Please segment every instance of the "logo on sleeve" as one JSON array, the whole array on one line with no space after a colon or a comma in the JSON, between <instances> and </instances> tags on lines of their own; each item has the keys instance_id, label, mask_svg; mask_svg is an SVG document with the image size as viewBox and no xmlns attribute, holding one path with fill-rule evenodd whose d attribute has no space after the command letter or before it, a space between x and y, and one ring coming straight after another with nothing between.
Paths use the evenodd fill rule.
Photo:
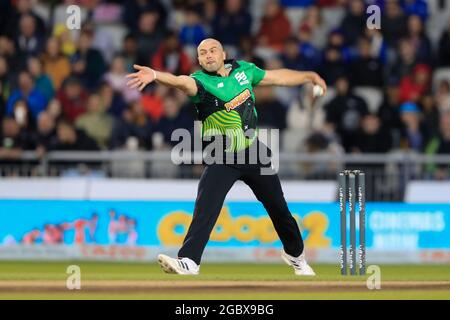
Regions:
<instances>
[{"instance_id":1,"label":"logo on sleeve","mask_svg":"<svg viewBox=\"0 0 450 320\"><path fill-rule=\"evenodd\" d=\"M241 86L244 85L249 84L249 81L245 73L243 72L237 72L235 76L236 80L238 81Z\"/></svg>"},{"instance_id":2,"label":"logo on sleeve","mask_svg":"<svg viewBox=\"0 0 450 320\"><path fill-rule=\"evenodd\" d=\"M244 91L230 101L225 104L225 109L226 107L227 112L229 112L232 110L233 110L242 104L249 98L251 97L251 94L249 89L245 89Z\"/></svg>"}]
</instances>

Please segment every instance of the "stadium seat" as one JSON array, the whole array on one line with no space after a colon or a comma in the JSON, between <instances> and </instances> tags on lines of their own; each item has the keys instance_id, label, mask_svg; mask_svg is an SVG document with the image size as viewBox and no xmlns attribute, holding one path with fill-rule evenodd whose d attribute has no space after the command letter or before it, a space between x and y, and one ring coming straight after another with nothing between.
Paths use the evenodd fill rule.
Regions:
<instances>
[{"instance_id":1,"label":"stadium seat","mask_svg":"<svg viewBox=\"0 0 450 320\"><path fill-rule=\"evenodd\" d=\"M303 142L306 136L304 132L302 130L296 129L286 129L282 134L282 143L283 151L286 151L295 152L299 150L302 142Z\"/></svg>"},{"instance_id":2,"label":"stadium seat","mask_svg":"<svg viewBox=\"0 0 450 320\"><path fill-rule=\"evenodd\" d=\"M123 39L127 33L127 29L123 25L119 23L109 23L105 24L98 24L96 27L96 33L94 43L95 47L102 51L105 59L110 62L113 57L114 52L120 52L123 44Z\"/></svg>"},{"instance_id":3,"label":"stadium seat","mask_svg":"<svg viewBox=\"0 0 450 320\"><path fill-rule=\"evenodd\" d=\"M256 34L259 30L261 25L261 20L264 14L265 5L267 1L268 0L252 0L251 2L250 0L249 10L251 13L253 18L252 33Z\"/></svg>"},{"instance_id":4,"label":"stadium seat","mask_svg":"<svg viewBox=\"0 0 450 320\"><path fill-rule=\"evenodd\" d=\"M450 6L448 6L449 9L443 12L439 12L434 15L432 19L428 19L426 26L426 31L431 41L433 46L436 47L438 44L443 32L446 28L448 24L448 21L450 17Z\"/></svg>"},{"instance_id":5,"label":"stadium seat","mask_svg":"<svg viewBox=\"0 0 450 320\"><path fill-rule=\"evenodd\" d=\"M433 88L436 90L439 84L442 80L446 80L450 82L450 67L446 68L440 68L435 71L433 79Z\"/></svg>"},{"instance_id":6,"label":"stadium seat","mask_svg":"<svg viewBox=\"0 0 450 320\"><path fill-rule=\"evenodd\" d=\"M345 11L343 8L339 8L335 7L337 8L323 8L322 10L323 20L327 26L331 29L338 27L341 23L345 15Z\"/></svg>"},{"instance_id":7,"label":"stadium seat","mask_svg":"<svg viewBox=\"0 0 450 320\"><path fill-rule=\"evenodd\" d=\"M47 4L41 3L37 3L37 4L33 6L33 11L41 18L45 21L46 26L48 26L50 22L51 10L49 5Z\"/></svg>"},{"instance_id":8,"label":"stadium seat","mask_svg":"<svg viewBox=\"0 0 450 320\"><path fill-rule=\"evenodd\" d=\"M371 113L377 113L379 107L382 102L383 98L383 94L381 90L376 88L370 87L355 87L354 92L365 100Z\"/></svg>"}]
</instances>

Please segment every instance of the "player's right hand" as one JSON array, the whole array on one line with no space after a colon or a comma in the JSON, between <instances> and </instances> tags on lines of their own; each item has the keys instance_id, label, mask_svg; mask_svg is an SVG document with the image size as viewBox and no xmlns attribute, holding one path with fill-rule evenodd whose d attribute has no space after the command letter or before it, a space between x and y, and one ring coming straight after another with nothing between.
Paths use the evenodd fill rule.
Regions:
<instances>
[{"instance_id":1,"label":"player's right hand","mask_svg":"<svg viewBox=\"0 0 450 320\"><path fill-rule=\"evenodd\" d=\"M139 72L132 73L127 75L126 78L131 79L131 80L127 82L127 86L131 88L138 88L141 92L145 87L145 86L152 82L156 79L156 72L152 69L151 68L138 65L137 66L136 64L132 66Z\"/></svg>"}]
</instances>

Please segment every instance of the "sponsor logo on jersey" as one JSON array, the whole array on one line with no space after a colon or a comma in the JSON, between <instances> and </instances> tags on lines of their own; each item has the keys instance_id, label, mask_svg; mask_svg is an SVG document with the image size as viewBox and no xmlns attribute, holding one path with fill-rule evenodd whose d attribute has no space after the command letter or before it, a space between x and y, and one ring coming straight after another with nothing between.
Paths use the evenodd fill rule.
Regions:
<instances>
[{"instance_id":1,"label":"sponsor logo on jersey","mask_svg":"<svg viewBox=\"0 0 450 320\"><path fill-rule=\"evenodd\" d=\"M235 76L236 80L238 81L241 86L244 85L249 84L249 81L245 73L243 72L237 72Z\"/></svg>"},{"instance_id":2,"label":"sponsor logo on jersey","mask_svg":"<svg viewBox=\"0 0 450 320\"><path fill-rule=\"evenodd\" d=\"M251 97L251 94L249 89L247 89L245 90L233 99L225 104L225 109L226 107L227 112L229 112L240 106L242 104L249 98Z\"/></svg>"}]
</instances>

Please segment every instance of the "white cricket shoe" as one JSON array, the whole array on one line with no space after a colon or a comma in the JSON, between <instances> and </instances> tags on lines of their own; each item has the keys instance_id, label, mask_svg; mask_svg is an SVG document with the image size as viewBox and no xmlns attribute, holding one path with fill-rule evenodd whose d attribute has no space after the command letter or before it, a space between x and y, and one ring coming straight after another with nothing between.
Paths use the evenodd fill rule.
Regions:
<instances>
[{"instance_id":1,"label":"white cricket shoe","mask_svg":"<svg viewBox=\"0 0 450 320\"><path fill-rule=\"evenodd\" d=\"M309 266L305 258L305 252L304 252L298 257L293 257L282 251L281 256L284 261L289 265L293 267L296 275L305 276L314 276L316 275L312 268Z\"/></svg>"},{"instance_id":2,"label":"white cricket shoe","mask_svg":"<svg viewBox=\"0 0 450 320\"><path fill-rule=\"evenodd\" d=\"M195 262L188 258L182 258L180 259L176 258L172 258L168 256L163 254L158 254L158 262L165 273L173 274L188 275L198 275L200 267Z\"/></svg>"}]
</instances>

